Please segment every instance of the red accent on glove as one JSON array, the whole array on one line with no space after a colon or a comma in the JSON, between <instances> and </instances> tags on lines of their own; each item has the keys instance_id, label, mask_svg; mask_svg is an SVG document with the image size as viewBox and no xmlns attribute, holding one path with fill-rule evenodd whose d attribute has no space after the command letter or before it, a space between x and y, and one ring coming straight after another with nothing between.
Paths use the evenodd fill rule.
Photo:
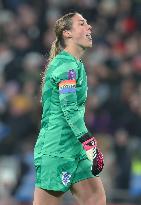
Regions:
<instances>
[{"instance_id":1,"label":"red accent on glove","mask_svg":"<svg viewBox=\"0 0 141 205\"><path fill-rule=\"evenodd\" d=\"M97 147L97 152L96 156L93 160L92 171L93 175L95 175L95 176L99 174L103 169L104 165L104 158L102 153Z\"/></svg>"},{"instance_id":2,"label":"red accent on glove","mask_svg":"<svg viewBox=\"0 0 141 205\"><path fill-rule=\"evenodd\" d=\"M84 149L87 151L91 149L93 149L93 158L92 173L95 176L97 176L102 170L104 166L104 158L102 153L97 147L97 142L95 138L88 133L86 133L86 134L82 136L79 140L82 144Z\"/></svg>"},{"instance_id":3,"label":"red accent on glove","mask_svg":"<svg viewBox=\"0 0 141 205\"><path fill-rule=\"evenodd\" d=\"M84 149L87 151L93 148L97 147L97 143L94 137L91 137L91 138L82 143Z\"/></svg>"}]
</instances>

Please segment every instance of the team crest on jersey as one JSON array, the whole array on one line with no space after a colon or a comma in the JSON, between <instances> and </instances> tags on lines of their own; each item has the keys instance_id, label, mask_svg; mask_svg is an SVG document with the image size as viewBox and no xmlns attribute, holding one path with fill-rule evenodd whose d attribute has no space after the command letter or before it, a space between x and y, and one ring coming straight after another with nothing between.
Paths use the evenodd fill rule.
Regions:
<instances>
[{"instance_id":1,"label":"team crest on jersey","mask_svg":"<svg viewBox=\"0 0 141 205\"><path fill-rule=\"evenodd\" d=\"M69 182L70 182L71 174L70 174L67 172L62 172L62 178L61 176L62 180L62 182L66 187Z\"/></svg>"},{"instance_id":2,"label":"team crest on jersey","mask_svg":"<svg viewBox=\"0 0 141 205\"><path fill-rule=\"evenodd\" d=\"M68 93L72 93L76 92L76 80L64 80L60 82L59 85L59 92L62 94Z\"/></svg>"},{"instance_id":3,"label":"team crest on jersey","mask_svg":"<svg viewBox=\"0 0 141 205\"><path fill-rule=\"evenodd\" d=\"M72 69L68 71L68 78L69 80L73 80L76 79L76 71L75 73L74 69Z\"/></svg>"}]
</instances>

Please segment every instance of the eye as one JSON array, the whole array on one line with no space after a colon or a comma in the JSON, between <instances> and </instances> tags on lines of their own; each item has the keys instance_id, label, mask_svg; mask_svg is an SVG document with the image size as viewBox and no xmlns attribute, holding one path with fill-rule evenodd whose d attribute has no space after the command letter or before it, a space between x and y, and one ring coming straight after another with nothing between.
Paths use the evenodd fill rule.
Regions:
<instances>
[{"instance_id":1,"label":"eye","mask_svg":"<svg viewBox=\"0 0 141 205\"><path fill-rule=\"evenodd\" d=\"M80 23L81 26L85 25L84 24L84 22Z\"/></svg>"}]
</instances>

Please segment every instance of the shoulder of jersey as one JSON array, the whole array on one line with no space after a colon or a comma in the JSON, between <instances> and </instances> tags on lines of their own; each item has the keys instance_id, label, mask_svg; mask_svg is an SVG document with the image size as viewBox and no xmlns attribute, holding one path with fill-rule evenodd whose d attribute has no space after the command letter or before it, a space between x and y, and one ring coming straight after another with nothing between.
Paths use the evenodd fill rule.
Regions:
<instances>
[{"instance_id":1,"label":"shoulder of jersey","mask_svg":"<svg viewBox=\"0 0 141 205\"><path fill-rule=\"evenodd\" d=\"M74 59L70 56L69 55L65 55L65 54L61 52L57 55L56 55L52 61L49 66L52 66L56 68L55 70L57 71L61 66L64 70L66 68L67 70L67 67L70 68L68 67L73 66L74 67L76 63L75 60L76 59Z\"/></svg>"},{"instance_id":2,"label":"shoulder of jersey","mask_svg":"<svg viewBox=\"0 0 141 205\"><path fill-rule=\"evenodd\" d=\"M74 62L75 61L72 57L63 52L60 52L60 53L56 55L52 61L53 64L58 62L62 62L60 63L65 62L69 62L67 61Z\"/></svg>"}]
</instances>

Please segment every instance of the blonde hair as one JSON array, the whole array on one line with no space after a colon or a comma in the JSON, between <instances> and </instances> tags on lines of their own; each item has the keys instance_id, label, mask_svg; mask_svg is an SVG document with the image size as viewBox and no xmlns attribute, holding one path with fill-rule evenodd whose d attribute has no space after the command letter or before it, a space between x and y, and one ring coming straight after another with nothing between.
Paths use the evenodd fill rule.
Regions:
<instances>
[{"instance_id":1,"label":"blonde hair","mask_svg":"<svg viewBox=\"0 0 141 205\"><path fill-rule=\"evenodd\" d=\"M66 14L57 20L54 27L54 30L56 38L54 42L52 44L49 55L48 61L45 69L43 73L42 74L42 87L43 87L45 76L45 74L47 70L48 65L57 54L65 48L65 44L64 40L63 35L62 36L64 30L70 30L72 26L72 17L77 14L77 12L74 12Z\"/></svg>"}]
</instances>

